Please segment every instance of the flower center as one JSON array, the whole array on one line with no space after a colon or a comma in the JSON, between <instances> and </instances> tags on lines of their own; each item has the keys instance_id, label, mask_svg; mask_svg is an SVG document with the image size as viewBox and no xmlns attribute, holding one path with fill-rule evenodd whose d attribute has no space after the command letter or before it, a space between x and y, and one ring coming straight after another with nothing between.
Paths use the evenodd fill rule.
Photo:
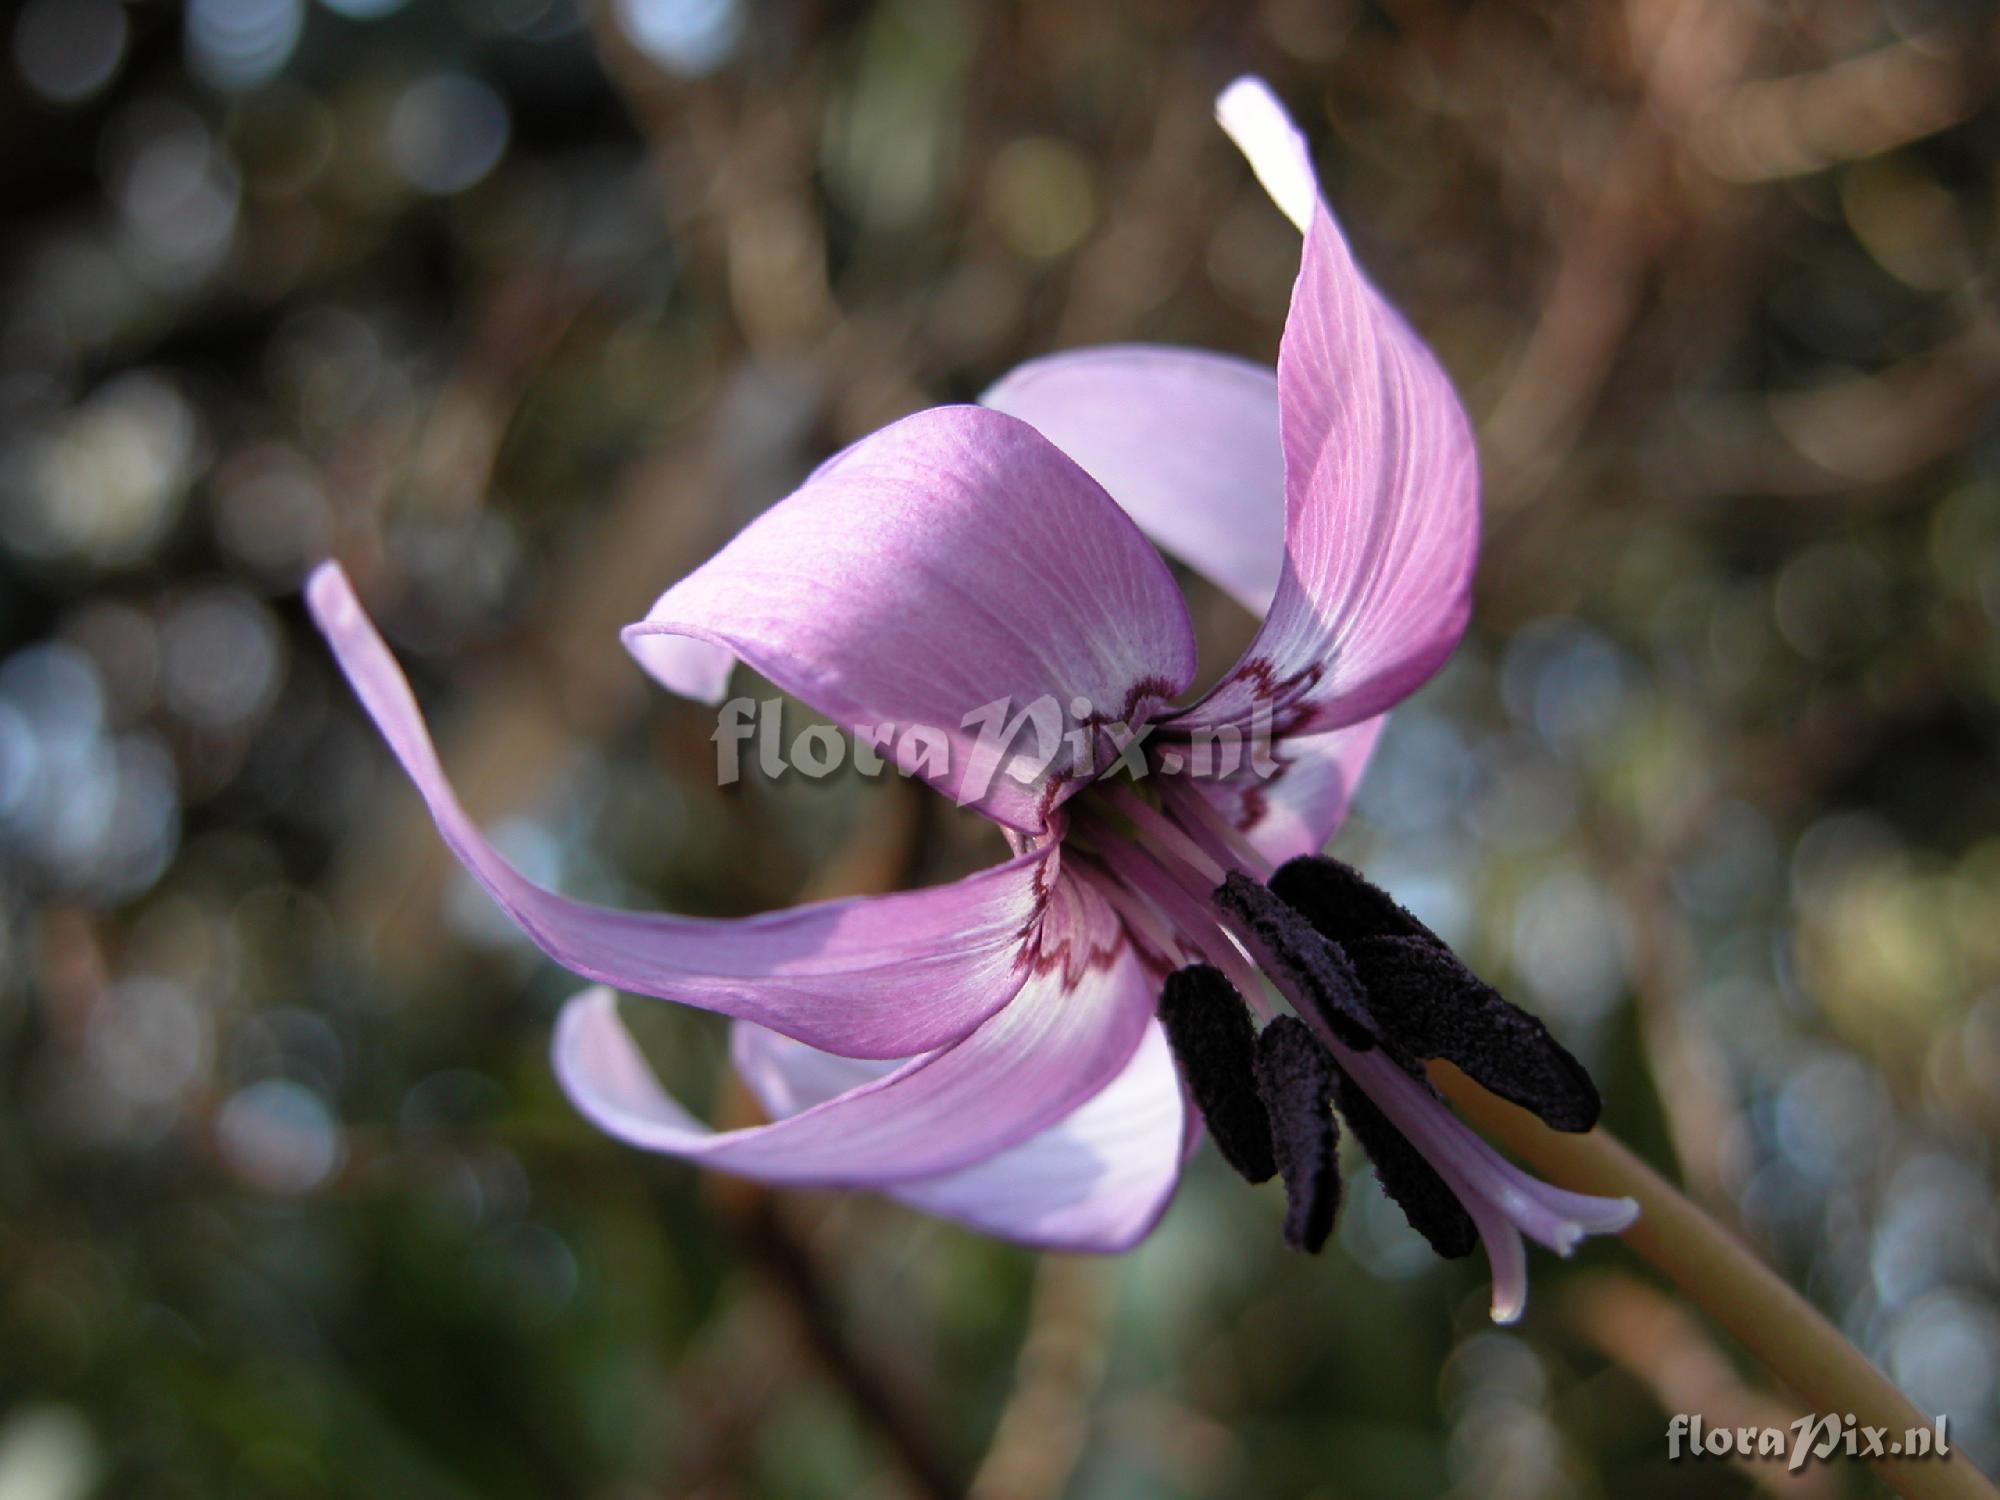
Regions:
<instances>
[{"instance_id":1,"label":"flower center","mask_svg":"<svg viewBox=\"0 0 2000 1500\"><path fill-rule=\"evenodd\" d=\"M1131 940L1166 973L1160 1014L1185 1082L1225 1160L1252 1183L1282 1175L1289 1203L1284 1234L1293 1247L1316 1253L1332 1229L1339 1198L1336 1109L1374 1163L1384 1189L1440 1255L1463 1256L1483 1240L1493 1270L1495 1319L1510 1322L1525 1302L1524 1234L1566 1255L1586 1233L1621 1230L1637 1212L1631 1201L1591 1198L1554 1189L1509 1164L1453 1114L1426 1080L1425 1062L1449 1060L1488 1090L1534 1111L1555 1129L1586 1130L1596 1122L1599 1098L1582 1066L1539 1023L1479 980L1434 933L1351 867L1321 856L1294 859L1276 870L1188 777L1101 780L1070 801L1064 859L1119 912Z\"/></svg>"}]
</instances>

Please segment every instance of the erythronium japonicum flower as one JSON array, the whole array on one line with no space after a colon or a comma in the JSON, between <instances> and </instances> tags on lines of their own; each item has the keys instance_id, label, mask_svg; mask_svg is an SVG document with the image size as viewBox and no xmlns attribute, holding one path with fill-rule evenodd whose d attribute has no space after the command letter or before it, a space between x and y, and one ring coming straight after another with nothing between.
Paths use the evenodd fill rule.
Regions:
<instances>
[{"instance_id":1,"label":"erythronium japonicum flower","mask_svg":"<svg viewBox=\"0 0 2000 1500\"><path fill-rule=\"evenodd\" d=\"M315 574L308 601L355 687L464 865L549 955L596 982L733 1016L733 1061L774 1123L716 1133L667 1096L623 1027L610 987L587 990L559 1018L554 1066L579 1110L622 1140L774 1183L867 1187L1031 1246L1112 1251L1142 1239L1167 1207L1201 1116L1228 1161L1255 1182L1282 1173L1292 1244L1317 1251L1338 1205L1335 1107L1416 1229L1448 1257L1486 1245L1496 1319L1517 1317L1526 1296L1522 1234L1564 1253L1587 1232L1623 1229L1634 1206L1557 1190L1509 1164L1456 1117L1426 1083L1423 1060L1441 1057L1561 1130L1589 1129L1599 1100L1583 1069L1540 1026L1474 978L1431 932L1350 868L1322 857L1390 707L1434 673L1464 630L1477 537L1477 467L1469 427L1448 381L1426 347L1362 276L1319 193L1304 140L1263 85L1245 79L1220 96L1218 118L1305 240L1276 369L1177 348L1118 347L1058 355L1017 369L975 406L925 410L854 444L665 594L624 640L646 670L674 691L718 702L738 658L840 724L936 726L947 750L907 767L1000 826L1013 857L953 885L721 922L603 910L540 889L506 863L470 822L447 782L406 682L336 567ZM1244 658L1195 704L1174 708L1196 671L1190 620L1158 543L1264 618ZM1082 756L1043 762L974 735L982 707L1054 702ZM1214 750L1264 733L1274 767Z\"/></svg>"}]
</instances>

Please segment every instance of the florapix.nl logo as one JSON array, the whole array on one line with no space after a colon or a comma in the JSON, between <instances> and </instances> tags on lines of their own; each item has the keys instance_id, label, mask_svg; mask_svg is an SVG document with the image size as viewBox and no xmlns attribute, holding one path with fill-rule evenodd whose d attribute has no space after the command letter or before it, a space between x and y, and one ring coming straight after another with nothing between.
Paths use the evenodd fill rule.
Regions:
<instances>
[{"instance_id":1,"label":"florapix.nl logo","mask_svg":"<svg viewBox=\"0 0 2000 1500\"><path fill-rule=\"evenodd\" d=\"M863 777L902 775L950 785L961 805L980 801L999 775L1030 786L1054 777L1077 780L1126 776L1136 781L1157 774L1206 780L1271 779L1283 769L1274 752L1274 711L1260 704L1244 724L1201 725L1181 732L1150 721L1136 726L1101 712L1085 698L1064 701L1047 694L1017 708L1010 699L998 699L968 711L955 725L888 721L854 726L850 733L825 722L807 723L787 733L785 699L737 697L721 704L711 739L717 748L717 784L727 786L741 781L748 770L773 781L795 774L816 781L848 769Z\"/></svg>"}]
</instances>

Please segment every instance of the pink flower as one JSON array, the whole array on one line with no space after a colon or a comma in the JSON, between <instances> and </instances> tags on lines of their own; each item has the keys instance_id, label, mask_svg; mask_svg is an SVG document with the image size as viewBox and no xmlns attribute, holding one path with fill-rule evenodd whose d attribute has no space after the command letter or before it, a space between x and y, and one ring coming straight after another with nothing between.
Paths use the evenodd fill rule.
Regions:
<instances>
[{"instance_id":1,"label":"pink flower","mask_svg":"<svg viewBox=\"0 0 2000 1500\"><path fill-rule=\"evenodd\" d=\"M1462 408L1430 352L1362 276L1319 193L1304 141L1262 83L1243 79L1222 94L1217 114L1305 242L1276 369L1177 348L1119 347L1057 355L1013 371L976 406L925 410L852 445L665 595L624 640L646 670L674 691L717 702L738 659L844 726L926 725L941 743L905 766L1000 826L1013 857L954 885L725 922L605 910L536 887L499 857L456 802L404 678L335 566L315 573L307 598L341 663L460 860L547 954L601 984L735 1017L733 1060L774 1123L715 1133L667 1096L626 1033L609 987L573 999L556 1028L555 1068L579 1110L622 1140L770 1182L865 1187L1027 1244L1107 1252L1133 1245L1167 1209L1201 1112L1230 1162L1255 1180L1284 1173L1292 1243L1317 1250L1337 1205L1335 1102L1415 1226L1447 1255L1484 1240L1494 1271L1494 1316L1518 1315L1525 1293L1521 1234L1565 1252L1584 1233L1628 1224L1631 1205L1564 1194L1517 1171L1457 1120L1424 1082L1420 1060L1441 1056L1562 1128L1589 1128L1598 1107L1589 1079L1543 1029L1473 978L1435 937L1357 874L1316 854L1337 828L1388 709L1436 671L1465 628L1478 531L1476 454ZM1175 709L1196 668L1187 610L1156 542L1263 616L1245 657L1200 701ZM1077 747L1052 759L991 735L990 705L1034 706L1035 741ZM1228 763L1231 740L1270 735L1276 766ZM1271 1013L1259 969L1297 1011L1256 1031L1246 1006Z\"/></svg>"}]
</instances>

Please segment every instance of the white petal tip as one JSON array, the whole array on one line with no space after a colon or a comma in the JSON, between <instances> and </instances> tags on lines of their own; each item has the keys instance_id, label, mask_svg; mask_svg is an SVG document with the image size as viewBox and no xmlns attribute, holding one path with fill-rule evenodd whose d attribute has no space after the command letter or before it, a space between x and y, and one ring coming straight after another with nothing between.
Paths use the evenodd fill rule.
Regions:
<instances>
[{"instance_id":1,"label":"white petal tip","mask_svg":"<svg viewBox=\"0 0 2000 1500\"><path fill-rule=\"evenodd\" d=\"M1279 99L1261 78L1246 75L1231 83L1216 99L1216 116L1219 124L1237 145L1276 204L1303 233L1309 229L1317 206L1318 188L1306 143Z\"/></svg>"},{"instance_id":2,"label":"white petal tip","mask_svg":"<svg viewBox=\"0 0 2000 1500\"><path fill-rule=\"evenodd\" d=\"M1279 123L1289 126L1290 121L1282 105L1268 84L1259 76L1246 74L1234 80L1218 94L1215 107L1217 117L1229 130L1234 128L1232 121L1247 125Z\"/></svg>"},{"instance_id":3,"label":"white petal tip","mask_svg":"<svg viewBox=\"0 0 2000 1500\"><path fill-rule=\"evenodd\" d=\"M311 572L305 585L304 593L309 610L324 629L347 623L349 619L358 609L358 604L350 581L339 563L330 560L319 563Z\"/></svg>"},{"instance_id":4,"label":"white petal tip","mask_svg":"<svg viewBox=\"0 0 2000 1500\"><path fill-rule=\"evenodd\" d=\"M727 697L737 657L725 646L641 621L621 630L621 640L631 655L649 675L674 694L711 706L720 706Z\"/></svg>"},{"instance_id":5,"label":"white petal tip","mask_svg":"<svg viewBox=\"0 0 2000 1500\"><path fill-rule=\"evenodd\" d=\"M1490 1318L1495 1325L1508 1326L1518 1323L1525 1311L1525 1294L1513 1294L1503 1298L1497 1292L1490 1306Z\"/></svg>"}]
</instances>

